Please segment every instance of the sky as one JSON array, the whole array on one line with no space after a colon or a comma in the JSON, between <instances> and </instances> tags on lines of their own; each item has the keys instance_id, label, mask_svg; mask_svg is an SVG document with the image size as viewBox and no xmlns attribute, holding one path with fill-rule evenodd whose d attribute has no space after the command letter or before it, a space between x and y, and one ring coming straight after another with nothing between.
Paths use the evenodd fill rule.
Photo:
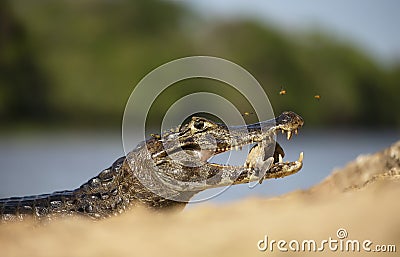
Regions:
<instances>
[{"instance_id":1,"label":"sky","mask_svg":"<svg viewBox=\"0 0 400 257\"><path fill-rule=\"evenodd\" d=\"M286 29L295 30L309 28L317 28L329 34L339 36L362 47L372 56L385 63L390 63L400 60L400 35L399 31L400 19L400 0L337 0L333 1L323 0L186 0L181 2L206 16L223 17L232 17L243 16L252 17L268 23L272 23Z\"/></svg>"}]
</instances>

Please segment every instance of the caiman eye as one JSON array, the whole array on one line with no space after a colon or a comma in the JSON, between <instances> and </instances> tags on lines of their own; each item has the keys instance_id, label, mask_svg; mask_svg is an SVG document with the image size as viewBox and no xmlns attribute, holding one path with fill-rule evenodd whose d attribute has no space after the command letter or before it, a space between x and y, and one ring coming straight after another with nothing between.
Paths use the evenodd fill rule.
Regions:
<instances>
[{"instance_id":1,"label":"caiman eye","mask_svg":"<svg viewBox=\"0 0 400 257\"><path fill-rule=\"evenodd\" d=\"M194 127L197 129L199 129L199 130L204 128L204 121L200 120L196 120L194 123Z\"/></svg>"}]
</instances>

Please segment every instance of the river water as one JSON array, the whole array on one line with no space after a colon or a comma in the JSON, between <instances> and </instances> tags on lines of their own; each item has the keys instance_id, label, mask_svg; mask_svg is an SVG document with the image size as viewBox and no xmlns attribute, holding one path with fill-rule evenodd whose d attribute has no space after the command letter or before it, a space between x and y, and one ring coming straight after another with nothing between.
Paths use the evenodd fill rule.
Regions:
<instances>
[{"instance_id":1,"label":"river water","mask_svg":"<svg viewBox=\"0 0 400 257\"><path fill-rule=\"evenodd\" d=\"M55 133L9 134L0 136L0 198L14 196L19 196L46 193L61 190L77 188L84 182L96 175L103 169L108 167L119 157L124 155L120 134L116 133L54 132ZM282 179L268 180L252 188L247 185L236 185L221 191L221 189L208 190L199 194L194 198L194 202L205 200L217 204L224 203L247 197L258 196L274 196L298 189L305 189L318 183L331 173L333 169L342 167L359 155L373 153L386 147L400 139L400 131L390 131L386 130L374 131L348 130L344 131L310 130L303 129L300 134L288 141L282 136L278 136L278 141L286 152L285 160L294 160L298 158L300 151L304 152L304 167L299 173ZM247 149L241 152L232 152L230 158L228 153L213 158L212 162L242 165L247 153Z\"/></svg>"}]
</instances>

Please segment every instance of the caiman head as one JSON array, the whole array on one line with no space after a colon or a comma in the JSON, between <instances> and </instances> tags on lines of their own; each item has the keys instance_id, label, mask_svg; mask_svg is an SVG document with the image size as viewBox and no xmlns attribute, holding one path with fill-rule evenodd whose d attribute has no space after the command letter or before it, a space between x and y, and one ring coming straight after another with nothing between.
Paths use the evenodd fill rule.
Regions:
<instances>
[{"instance_id":1,"label":"caiman head","mask_svg":"<svg viewBox=\"0 0 400 257\"><path fill-rule=\"evenodd\" d=\"M289 174L293 174L302 168L303 153L300 153L299 160L284 162L283 158L285 154L282 148L275 140L275 135L279 132L286 133L289 141L293 134L297 134L299 128L303 126L303 119L298 115L293 112L285 112L274 119L243 126L227 126L224 124L217 123L201 117L194 117L186 124L161 135L153 135L152 139L147 141L147 147L156 165L162 170L168 172L178 172L185 170L193 174L195 172L194 167L199 167L205 164L211 164L207 162L212 156L234 149L241 149L243 145L255 144L248 154L246 163L244 165L245 169L261 168L264 161L269 160L268 167L265 168L270 170L270 177L283 177L282 173ZM186 180L190 180L190 176L186 174ZM224 166L220 165L220 167L230 167Z\"/></svg>"}]
</instances>

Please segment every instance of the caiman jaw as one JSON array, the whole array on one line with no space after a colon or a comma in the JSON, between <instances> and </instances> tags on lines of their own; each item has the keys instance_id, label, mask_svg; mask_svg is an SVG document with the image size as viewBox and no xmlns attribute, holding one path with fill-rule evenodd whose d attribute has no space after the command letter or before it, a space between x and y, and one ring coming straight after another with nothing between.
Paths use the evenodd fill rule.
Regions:
<instances>
[{"instance_id":1,"label":"caiman jaw","mask_svg":"<svg viewBox=\"0 0 400 257\"><path fill-rule=\"evenodd\" d=\"M293 134L298 134L298 129L303 126L304 122L300 116L292 112L284 112L274 120L267 121L249 125L247 127L249 137L244 136L244 140L233 140L233 147L225 147L217 148L214 154L218 154L233 149L237 150L242 148L243 145L253 143L257 143L250 151L243 167L253 169L260 169L268 170L266 176L268 177L275 178L289 175L295 173L301 169L303 164L303 152L300 153L299 158L295 161L291 161L284 162L283 158L285 154L282 148L273 138L280 130L282 134L286 134L287 141L291 139Z\"/></svg>"},{"instance_id":2,"label":"caiman jaw","mask_svg":"<svg viewBox=\"0 0 400 257\"><path fill-rule=\"evenodd\" d=\"M160 138L154 137L154 146L148 144L149 149L154 150L152 157L158 166L174 160L166 157L169 155L181 156L179 154L182 150L189 154L177 161L184 163L201 161L196 166L208 161L209 157L231 150L241 150L243 145L255 144L248 155L244 168L250 170L268 170L269 175L279 177L280 173L289 174L293 174L302 168L303 153L297 160L292 162L284 162L283 158L285 154L281 146L275 142L275 136L280 131L287 134L287 139L290 140L293 134L297 134L299 129L304 123L302 118L293 112L284 112L276 118L258 123L242 126L233 126L227 127L227 125L215 123L204 118L196 117L192 117L191 121L178 129L165 134Z\"/></svg>"}]
</instances>

